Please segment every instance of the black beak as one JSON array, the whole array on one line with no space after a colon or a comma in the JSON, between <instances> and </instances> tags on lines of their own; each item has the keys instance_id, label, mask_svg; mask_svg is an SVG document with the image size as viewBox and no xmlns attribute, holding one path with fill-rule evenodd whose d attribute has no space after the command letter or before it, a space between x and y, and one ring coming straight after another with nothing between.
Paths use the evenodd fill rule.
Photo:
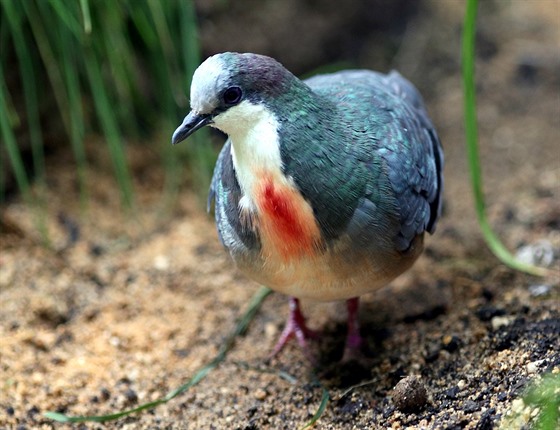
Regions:
<instances>
[{"instance_id":1,"label":"black beak","mask_svg":"<svg viewBox=\"0 0 560 430\"><path fill-rule=\"evenodd\" d=\"M198 114L193 111L191 111L184 119L181 125L177 128L173 134L172 139L172 144L177 144L181 142L196 131L201 128L213 122L211 114Z\"/></svg>"}]
</instances>

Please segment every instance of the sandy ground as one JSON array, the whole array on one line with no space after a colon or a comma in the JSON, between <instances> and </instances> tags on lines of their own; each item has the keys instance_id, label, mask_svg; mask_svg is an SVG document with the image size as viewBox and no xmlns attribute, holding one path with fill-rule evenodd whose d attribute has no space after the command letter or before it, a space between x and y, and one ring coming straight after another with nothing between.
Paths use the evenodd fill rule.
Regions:
<instances>
[{"instance_id":1,"label":"sandy ground","mask_svg":"<svg viewBox=\"0 0 560 430\"><path fill-rule=\"evenodd\" d=\"M460 79L456 69L430 74L438 79L421 85L446 150L445 212L435 235L427 239L427 249L414 268L380 292L363 297L360 313L368 348L364 361L340 364L345 330L344 303L303 303L311 326L322 331L322 338L312 345L321 362L314 368L293 343L271 362L265 360L282 328L288 310L286 297L276 294L268 297L245 336L239 338L224 362L197 385L163 406L107 424L83 424L84 428L292 429L302 427L317 410L324 386L332 397L316 428L521 429L534 422L539 411L521 401L525 389L546 373L560 373L560 316L558 271L542 279L517 273L501 265L485 247L475 220L464 149ZM41 414L50 410L76 415L98 415L111 413L159 398L184 383L214 357L259 286L239 275L219 244L212 219L205 214L199 199L186 187L172 212L162 211L159 202L162 179L157 153L145 146L131 149L129 155L136 174L137 210L127 213L120 208L117 189L99 142L89 142L91 196L87 211L80 207L70 155L60 153L52 160L44 221L52 242L50 248L42 246L35 213L16 199L1 209L0 305L0 428L75 428L50 421ZM560 7L556 2L515 2L513 9L481 21L484 51L478 64L481 149L490 219L501 239L515 252L531 246L528 254L557 271L560 259L560 79L559 75ZM420 400L407 410L393 390L404 377L416 375L421 388L403 387ZM460 15L455 11L439 10L450 23L439 37L450 37L450 51L456 53ZM403 69L419 55L407 44L397 59ZM419 32L431 23L419 20ZM422 70L410 71L413 80Z\"/></svg>"}]
</instances>

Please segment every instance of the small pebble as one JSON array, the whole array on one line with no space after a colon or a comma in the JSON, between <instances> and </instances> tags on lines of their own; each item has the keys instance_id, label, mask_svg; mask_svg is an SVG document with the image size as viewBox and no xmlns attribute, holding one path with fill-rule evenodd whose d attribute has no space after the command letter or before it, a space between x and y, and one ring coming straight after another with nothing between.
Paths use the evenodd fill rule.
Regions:
<instances>
[{"instance_id":1,"label":"small pebble","mask_svg":"<svg viewBox=\"0 0 560 430\"><path fill-rule=\"evenodd\" d=\"M554 262L554 248L550 241L546 240L540 240L533 244L527 245L522 247L517 251L516 256L518 260L527 264L548 267Z\"/></svg>"},{"instance_id":2,"label":"small pebble","mask_svg":"<svg viewBox=\"0 0 560 430\"><path fill-rule=\"evenodd\" d=\"M541 66L536 59L525 56L519 59L518 62L516 72L516 81L523 84L528 85L535 85L537 81L539 70Z\"/></svg>"},{"instance_id":3,"label":"small pebble","mask_svg":"<svg viewBox=\"0 0 560 430\"><path fill-rule=\"evenodd\" d=\"M523 399L519 398L518 399L514 399L511 404L510 410L514 413L521 413L525 407L525 405Z\"/></svg>"},{"instance_id":4,"label":"small pebble","mask_svg":"<svg viewBox=\"0 0 560 430\"><path fill-rule=\"evenodd\" d=\"M442 338L442 345L445 350L449 352L453 352L457 350L461 344L461 341L459 337L454 335L447 335Z\"/></svg>"},{"instance_id":5,"label":"small pebble","mask_svg":"<svg viewBox=\"0 0 560 430\"><path fill-rule=\"evenodd\" d=\"M90 255L95 256L93 257L98 257L104 254L105 253L105 249L100 245L96 244L91 244L89 250Z\"/></svg>"},{"instance_id":6,"label":"small pebble","mask_svg":"<svg viewBox=\"0 0 560 430\"><path fill-rule=\"evenodd\" d=\"M552 288L550 285L546 285L542 284L543 285L533 285L529 286L529 293L534 297L540 297L545 296L549 294Z\"/></svg>"},{"instance_id":7,"label":"small pebble","mask_svg":"<svg viewBox=\"0 0 560 430\"><path fill-rule=\"evenodd\" d=\"M495 307L490 305L482 306L475 311L475 313L479 320L484 322L489 321L494 317L501 316L505 314L505 310L500 308Z\"/></svg>"},{"instance_id":8,"label":"small pebble","mask_svg":"<svg viewBox=\"0 0 560 430\"><path fill-rule=\"evenodd\" d=\"M415 412L420 410L427 402L427 392L424 385L418 376L407 376L397 383L397 384L393 390L392 397L395 406L402 412Z\"/></svg>"},{"instance_id":9,"label":"small pebble","mask_svg":"<svg viewBox=\"0 0 560 430\"><path fill-rule=\"evenodd\" d=\"M534 374L538 372L540 366L543 362L543 360L536 360L538 361L531 362L526 365L526 369L529 374Z\"/></svg>"},{"instance_id":10,"label":"small pebble","mask_svg":"<svg viewBox=\"0 0 560 430\"><path fill-rule=\"evenodd\" d=\"M491 319L491 325L493 329L493 330L497 330L502 327L504 327L510 324L513 320L514 319L510 316L496 316Z\"/></svg>"},{"instance_id":11,"label":"small pebble","mask_svg":"<svg viewBox=\"0 0 560 430\"><path fill-rule=\"evenodd\" d=\"M100 392L100 396L101 400L106 401L111 398L111 392L106 388L101 388Z\"/></svg>"},{"instance_id":12,"label":"small pebble","mask_svg":"<svg viewBox=\"0 0 560 430\"><path fill-rule=\"evenodd\" d=\"M160 271L165 271L165 270L169 269L170 264L169 260L166 256L162 255L159 255L154 258L154 268Z\"/></svg>"},{"instance_id":13,"label":"small pebble","mask_svg":"<svg viewBox=\"0 0 560 430\"><path fill-rule=\"evenodd\" d=\"M472 400L468 399L463 402L462 408L464 412L469 413L469 414L474 412L480 410L480 405L476 402Z\"/></svg>"},{"instance_id":14,"label":"small pebble","mask_svg":"<svg viewBox=\"0 0 560 430\"><path fill-rule=\"evenodd\" d=\"M32 418L39 413L39 409L37 406L33 406L29 409L28 409L26 413L28 417Z\"/></svg>"},{"instance_id":15,"label":"small pebble","mask_svg":"<svg viewBox=\"0 0 560 430\"><path fill-rule=\"evenodd\" d=\"M259 388L254 393L254 397L258 400L263 400L267 397L268 393L263 389Z\"/></svg>"},{"instance_id":16,"label":"small pebble","mask_svg":"<svg viewBox=\"0 0 560 430\"><path fill-rule=\"evenodd\" d=\"M129 388L123 393L127 403L132 404L137 402L138 400L138 396L136 392L133 389Z\"/></svg>"},{"instance_id":17,"label":"small pebble","mask_svg":"<svg viewBox=\"0 0 560 430\"><path fill-rule=\"evenodd\" d=\"M431 363L438 359L440 354L441 349L439 345L431 344L433 345L428 345L426 346L426 350L424 354L424 357L427 363Z\"/></svg>"},{"instance_id":18,"label":"small pebble","mask_svg":"<svg viewBox=\"0 0 560 430\"><path fill-rule=\"evenodd\" d=\"M458 386L454 386L444 391L444 394L447 398L455 400L457 397L460 391L460 389Z\"/></svg>"},{"instance_id":19,"label":"small pebble","mask_svg":"<svg viewBox=\"0 0 560 430\"><path fill-rule=\"evenodd\" d=\"M278 333L278 329L276 325L272 323L266 323L264 327L264 332L267 339L272 339L276 337Z\"/></svg>"}]
</instances>

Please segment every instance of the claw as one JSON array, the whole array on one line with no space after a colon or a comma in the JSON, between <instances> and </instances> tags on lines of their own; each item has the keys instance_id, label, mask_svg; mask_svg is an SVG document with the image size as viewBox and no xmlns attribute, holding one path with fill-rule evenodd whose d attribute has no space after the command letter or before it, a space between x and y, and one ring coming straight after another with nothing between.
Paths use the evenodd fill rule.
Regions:
<instances>
[{"instance_id":1,"label":"claw","mask_svg":"<svg viewBox=\"0 0 560 430\"><path fill-rule=\"evenodd\" d=\"M308 338L315 338L319 335L314 331L308 328L305 322L305 318L300 308L299 299L291 297L289 302L290 306L290 314L278 341L270 355L270 358L274 357L282 350L289 340L295 336L304 353L311 361L315 361L310 353L307 341Z\"/></svg>"}]
</instances>

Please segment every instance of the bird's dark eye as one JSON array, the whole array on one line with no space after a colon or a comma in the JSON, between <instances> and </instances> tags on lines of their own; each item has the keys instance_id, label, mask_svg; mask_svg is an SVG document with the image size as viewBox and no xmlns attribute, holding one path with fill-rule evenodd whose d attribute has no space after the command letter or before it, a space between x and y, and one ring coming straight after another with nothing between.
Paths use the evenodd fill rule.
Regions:
<instances>
[{"instance_id":1,"label":"bird's dark eye","mask_svg":"<svg viewBox=\"0 0 560 430\"><path fill-rule=\"evenodd\" d=\"M241 88L235 86L227 89L223 94L223 100L226 105L233 105L238 104L242 97L242 92Z\"/></svg>"}]
</instances>

